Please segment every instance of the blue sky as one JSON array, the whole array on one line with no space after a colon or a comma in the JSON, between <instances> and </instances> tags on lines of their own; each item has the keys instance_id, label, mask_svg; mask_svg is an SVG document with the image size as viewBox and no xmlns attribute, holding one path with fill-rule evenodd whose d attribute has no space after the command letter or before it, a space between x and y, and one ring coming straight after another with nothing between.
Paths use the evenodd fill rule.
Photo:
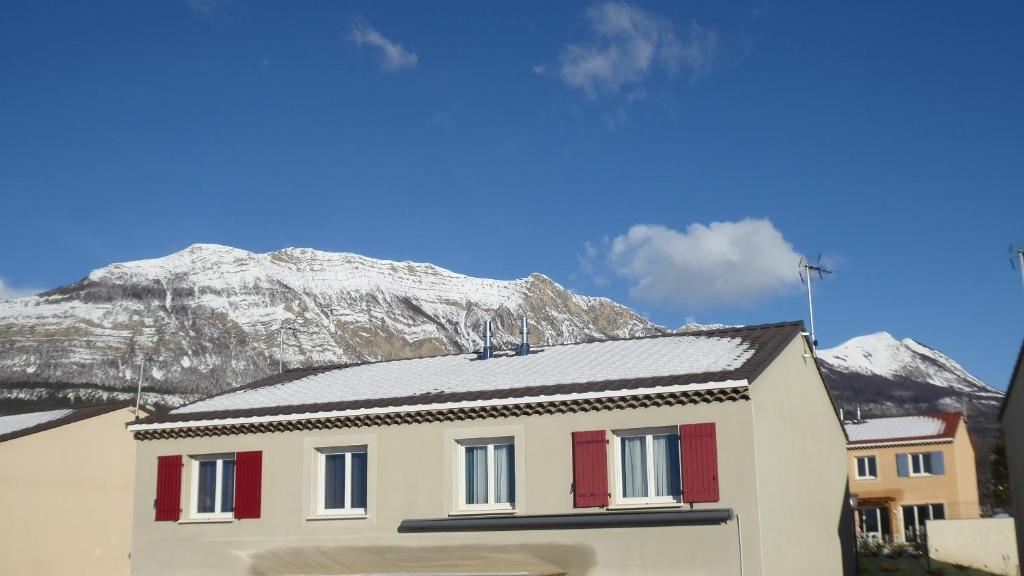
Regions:
<instances>
[{"instance_id":1,"label":"blue sky","mask_svg":"<svg viewBox=\"0 0 1024 576\"><path fill-rule=\"evenodd\" d=\"M67 284L110 262L160 256L197 242L223 243L259 252L298 246L436 263L470 275L513 279L537 270L582 293L609 296L670 327L688 321L750 323L806 317L794 257L821 252L838 271L817 290L818 334L823 346L882 329L942 349L991 384L1004 388L1024 329L1024 290L1008 264L1007 244L1024 239L1024 36L1018 32L1024 6L1021 2L774 2L497 3L269 2L194 0L177 2L26 2L8 5L0 22L0 278L8 294Z\"/></svg>"}]
</instances>

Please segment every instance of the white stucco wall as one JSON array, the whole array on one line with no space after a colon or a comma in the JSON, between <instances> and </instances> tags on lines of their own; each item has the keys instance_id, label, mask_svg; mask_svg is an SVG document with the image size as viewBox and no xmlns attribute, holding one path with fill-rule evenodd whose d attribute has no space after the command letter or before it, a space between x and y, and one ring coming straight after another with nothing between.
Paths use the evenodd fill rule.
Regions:
<instances>
[{"instance_id":1,"label":"white stucco wall","mask_svg":"<svg viewBox=\"0 0 1024 576\"><path fill-rule=\"evenodd\" d=\"M971 567L1006 576L1020 576L1020 569L1016 543L1015 524L1013 518L982 518L978 519L946 520L931 520L927 522L929 552L932 558L944 562Z\"/></svg>"}]
</instances>

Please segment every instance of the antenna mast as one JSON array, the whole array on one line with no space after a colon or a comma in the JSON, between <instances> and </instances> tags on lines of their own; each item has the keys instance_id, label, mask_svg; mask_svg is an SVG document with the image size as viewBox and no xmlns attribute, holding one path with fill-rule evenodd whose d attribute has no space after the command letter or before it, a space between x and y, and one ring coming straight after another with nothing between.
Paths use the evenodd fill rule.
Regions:
<instances>
[{"instance_id":1,"label":"antenna mast","mask_svg":"<svg viewBox=\"0 0 1024 576\"><path fill-rule=\"evenodd\" d=\"M139 379L138 384L137 397L134 414L135 419L139 419L139 412L140 408L142 387L143 383L143 379L145 360L145 355L143 355L142 360L140 366Z\"/></svg>"},{"instance_id":2,"label":"antenna mast","mask_svg":"<svg viewBox=\"0 0 1024 576\"><path fill-rule=\"evenodd\" d=\"M1022 283L1024 283L1024 243L1019 243L1010 246L1010 264L1012 268L1017 268L1020 270L1021 274Z\"/></svg>"},{"instance_id":3,"label":"antenna mast","mask_svg":"<svg viewBox=\"0 0 1024 576\"><path fill-rule=\"evenodd\" d=\"M813 264L807 258L801 258L799 265L799 273L801 280L807 285L807 291L809 310L811 350L812 355L816 356L817 341L816 336L814 318L812 286L813 282L813 275L818 275L820 281L824 274L831 274L832 270L820 266L821 255L819 254Z\"/></svg>"}]
</instances>

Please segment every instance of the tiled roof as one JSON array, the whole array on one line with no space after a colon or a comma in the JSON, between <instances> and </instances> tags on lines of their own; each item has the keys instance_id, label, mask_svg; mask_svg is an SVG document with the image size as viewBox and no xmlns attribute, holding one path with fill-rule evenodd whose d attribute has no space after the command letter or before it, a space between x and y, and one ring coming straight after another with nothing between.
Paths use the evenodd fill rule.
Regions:
<instances>
[{"instance_id":1,"label":"tiled roof","mask_svg":"<svg viewBox=\"0 0 1024 576\"><path fill-rule=\"evenodd\" d=\"M882 418L844 422L850 445L854 445L937 439L953 438L963 415L958 412Z\"/></svg>"},{"instance_id":2,"label":"tiled roof","mask_svg":"<svg viewBox=\"0 0 1024 576\"><path fill-rule=\"evenodd\" d=\"M139 425L170 422L281 415L501 399L529 398L591 392L653 388L664 386L753 380L803 328L800 322L712 330L673 335L550 346L536 350L526 357L498 353L491 359L478 361L473 353L362 364L344 367L303 370L276 375L240 388L178 408L172 412L138 421Z\"/></svg>"},{"instance_id":3,"label":"tiled roof","mask_svg":"<svg viewBox=\"0 0 1024 576\"><path fill-rule=\"evenodd\" d=\"M130 406L132 402L126 401L76 408L2 416L0 416L0 442L6 441L48 430L90 418Z\"/></svg>"}]
</instances>

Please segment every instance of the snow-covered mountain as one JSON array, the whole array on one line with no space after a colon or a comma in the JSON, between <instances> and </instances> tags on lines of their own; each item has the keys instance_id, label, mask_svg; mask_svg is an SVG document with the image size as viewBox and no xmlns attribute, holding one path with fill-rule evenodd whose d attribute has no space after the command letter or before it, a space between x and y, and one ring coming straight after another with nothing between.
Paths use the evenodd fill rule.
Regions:
<instances>
[{"instance_id":1,"label":"snow-covered mountain","mask_svg":"<svg viewBox=\"0 0 1024 576\"><path fill-rule=\"evenodd\" d=\"M481 347L481 327L487 318L493 321L495 346L508 348L518 343L518 318L529 316L533 344L654 334L665 330L609 299L577 295L540 274L509 281L473 278L430 264L379 260L354 254L291 248L263 255L224 246L198 244L165 257L110 265L94 271L78 283L35 296L0 302L0 397L30 400L63 392L91 400L132 396L144 356L146 388L170 404L253 380L278 370L279 350L285 367L333 364L473 350Z\"/></svg>"},{"instance_id":2,"label":"snow-covered mountain","mask_svg":"<svg viewBox=\"0 0 1024 576\"><path fill-rule=\"evenodd\" d=\"M1004 393L989 386L965 370L962 366L945 354L909 338L899 340L884 331L851 339L834 348L818 350L818 358L825 371L832 374L839 380L844 380L869 378L878 382L899 383L912 382L944 389L952 397L968 397L973 401L999 404Z\"/></svg>"}]
</instances>

